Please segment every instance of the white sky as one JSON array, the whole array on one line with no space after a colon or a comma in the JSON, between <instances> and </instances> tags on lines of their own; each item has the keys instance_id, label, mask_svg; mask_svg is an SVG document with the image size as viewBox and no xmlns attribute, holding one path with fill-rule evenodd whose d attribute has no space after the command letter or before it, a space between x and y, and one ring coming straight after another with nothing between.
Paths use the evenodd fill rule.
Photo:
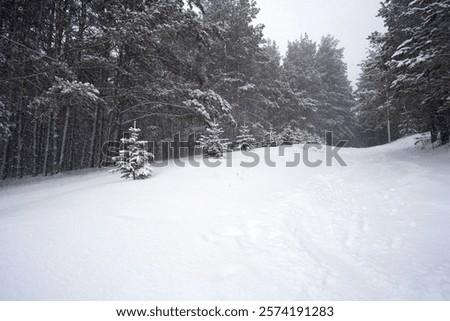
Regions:
<instances>
[{"instance_id":1,"label":"white sky","mask_svg":"<svg viewBox=\"0 0 450 321\"><path fill-rule=\"evenodd\" d=\"M354 85L361 71L358 65L366 56L366 50L369 44L367 37L374 31L384 31L382 18L376 17L381 0L256 0L260 11L256 22L265 25L264 36L276 41L283 55L286 50L288 41L292 41L299 38L305 32L318 43L323 35L331 34L340 40L340 46L345 48L344 54L348 69L349 78Z\"/></svg>"}]
</instances>

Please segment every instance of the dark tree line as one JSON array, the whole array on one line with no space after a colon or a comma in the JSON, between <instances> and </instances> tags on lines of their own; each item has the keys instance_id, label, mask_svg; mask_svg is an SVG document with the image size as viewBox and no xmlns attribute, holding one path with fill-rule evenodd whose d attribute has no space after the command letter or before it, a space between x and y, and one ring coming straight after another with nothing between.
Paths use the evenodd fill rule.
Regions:
<instances>
[{"instance_id":1,"label":"dark tree line","mask_svg":"<svg viewBox=\"0 0 450 321\"><path fill-rule=\"evenodd\" d=\"M362 65L363 72L359 80L358 89L356 93L358 102L357 113L366 141L371 144L379 144L387 141L387 125L389 120L393 140L407 134L430 131L432 141L444 144L449 140L450 124L450 0L388 0L383 2L379 14L384 19L387 30L385 34L373 33L370 38L372 44L367 58Z\"/></svg>"},{"instance_id":2,"label":"dark tree line","mask_svg":"<svg viewBox=\"0 0 450 321\"><path fill-rule=\"evenodd\" d=\"M343 61L343 53L336 39L330 36L324 37L318 45L305 35L290 44L283 62L275 42L263 38L263 26L253 24L258 11L254 0L112 0L108 1L88 0L0 0L0 174L2 178L30 175L47 175L69 170L100 166L105 159L101 148L106 141L122 139L122 134L137 120L142 130L142 137L156 141L169 139L179 131L185 138L190 132L200 134L215 119L220 122L230 138L238 134L237 124L248 124L258 139L262 139L268 127L281 128L289 125L320 135L330 129L343 138L354 138L355 121L351 109L355 105Z\"/></svg>"}]
</instances>

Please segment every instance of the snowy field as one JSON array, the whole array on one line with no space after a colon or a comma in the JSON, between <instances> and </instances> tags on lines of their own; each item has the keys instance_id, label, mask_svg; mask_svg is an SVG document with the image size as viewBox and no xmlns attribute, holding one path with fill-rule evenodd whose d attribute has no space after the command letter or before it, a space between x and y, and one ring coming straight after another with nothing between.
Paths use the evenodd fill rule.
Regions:
<instances>
[{"instance_id":1,"label":"snowy field","mask_svg":"<svg viewBox=\"0 0 450 321\"><path fill-rule=\"evenodd\" d=\"M446 147L434 150L414 146L414 136L388 145L365 149L343 149L340 154L349 166L309 168L303 165L288 169L284 165L301 146L288 149L285 156L271 157L279 163L275 169L263 164L253 168L239 167L239 160L250 160L238 152L233 155L234 167L168 167L156 169L153 177L143 181L121 180L119 174L111 174L105 170L11 184L0 189L0 300L450 300L450 150ZM325 153L322 149L311 156L323 159Z\"/></svg>"}]
</instances>

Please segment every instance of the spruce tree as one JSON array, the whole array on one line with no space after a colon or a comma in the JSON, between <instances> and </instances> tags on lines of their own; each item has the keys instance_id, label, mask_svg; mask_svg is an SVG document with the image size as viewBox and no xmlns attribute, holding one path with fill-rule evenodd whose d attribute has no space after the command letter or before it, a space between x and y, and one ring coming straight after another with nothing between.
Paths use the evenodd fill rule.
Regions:
<instances>
[{"instance_id":1,"label":"spruce tree","mask_svg":"<svg viewBox=\"0 0 450 321\"><path fill-rule=\"evenodd\" d=\"M313 144L322 144L323 142L322 138L316 134L315 133L311 133L305 130L303 130L296 128L294 131L294 135L295 139L294 140L302 144L312 143Z\"/></svg>"},{"instance_id":2,"label":"spruce tree","mask_svg":"<svg viewBox=\"0 0 450 321\"><path fill-rule=\"evenodd\" d=\"M409 134L413 130L425 131L429 129L433 141L440 140L443 144L449 140L450 126L450 109L448 85L450 80L448 53L450 49L450 0L419 0L415 1L395 0L388 0L380 11L380 15L384 20L388 30L384 39L382 56L390 74L389 84L390 82L389 102L400 117L399 125L401 134Z\"/></svg>"},{"instance_id":3,"label":"spruce tree","mask_svg":"<svg viewBox=\"0 0 450 321\"><path fill-rule=\"evenodd\" d=\"M203 150L203 154L205 158L222 158L224 153L227 149L228 145L228 139L219 137L225 132L220 128L219 124L214 120L210 125L211 127L206 129L208 135L202 135L198 141L199 145Z\"/></svg>"},{"instance_id":4,"label":"spruce tree","mask_svg":"<svg viewBox=\"0 0 450 321\"><path fill-rule=\"evenodd\" d=\"M247 151L255 148L256 141L248 126L244 124L244 125L241 126L240 130L240 134L237 138L236 142L237 144L237 148L241 150L245 150Z\"/></svg>"},{"instance_id":5,"label":"spruce tree","mask_svg":"<svg viewBox=\"0 0 450 321\"><path fill-rule=\"evenodd\" d=\"M290 145L297 144L298 142L294 131L290 125L289 125L284 128L283 129L279 136L280 138L281 143L284 145Z\"/></svg>"},{"instance_id":6,"label":"spruce tree","mask_svg":"<svg viewBox=\"0 0 450 321\"><path fill-rule=\"evenodd\" d=\"M381 47L379 44L379 40L382 35L376 32L371 35L371 47L369 48L367 57L360 65L362 71L358 79L355 94L357 104L354 110L356 113L357 121L359 125L359 133L362 143L367 146L378 145L383 144L388 142L387 128L388 116L388 110L389 106L386 101L387 97L385 90L386 84L386 72L380 68L380 53Z\"/></svg>"},{"instance_id":7,"label":"spruce tree","mask_svg":"<svg viewBox=\"0 0 450 321\"><path fill-rule=\"evenodd\" d=\"M319 105L315 119L315 123L316 127L322 129L314 132L322 134L326 131L333 131L334 135L340 138L351 139L356 138L353 132L355 127L356 119L355 115L350 110L355 106L356 102L353 96L351 86L347 76L347 66L344 60L343 48L339 48L339 41L330 35L322 38L319 45L315 59L316 69L319 73L321 81L320 87L320 91L318 95Z\"/></svg>"},{"instance_id":8,"label":"spruce tree","mask_svg":"<svg viewBox=\"0 0 450 321\"><path fill-rule=\"evenodd\" d=\"M278 136L275 130L271 125L269 128L269 130L265 132L264 137L263 143L263 147L275 147L279 145L279 141Z\"/></svg>"},{"instance_id":9,"label":"spruce tree","mask_svg":"<svg viewBox=\"0 0 450 321\"><path fill-rule=\"evenodd\" d=\"M146 151L144 148L148 141L140 141L138 140L140 129L132 126L129 130L131 134L129 138L122 138L121 141L124 146L124 149L120 150L120 157L118 157L117 166L122 174L121 178L133 178L133 180L138 179L144 179L150 176L153 169L149 162L153 158L153 154Z\"/></svg>"}]
</instances>

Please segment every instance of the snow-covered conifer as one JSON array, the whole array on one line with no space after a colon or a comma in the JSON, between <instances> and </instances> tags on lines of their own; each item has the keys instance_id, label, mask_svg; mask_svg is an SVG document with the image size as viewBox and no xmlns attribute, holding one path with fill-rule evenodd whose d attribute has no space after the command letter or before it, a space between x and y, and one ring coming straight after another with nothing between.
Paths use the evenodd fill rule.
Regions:
<instances>
[{"instance_id":1,"label":"snow-covered conifer","mask_svg":"<svg viewBox=\"0 0 450 321\"><path fill-rule=\"evenodd\" d=\"M274 147L279 145L279 137L272 125L269 128L269 130L265 131L264 135L263 144L262 142L263 147Z\"/></svg>"},{"instance_id":2,"label":"snow-covered conifer","mask_svg":"<svg viewBox=\"0 0 450 321\"><path fill-rule=\"evenodd\" d=\"M129 130L131 134L129 138L122 138L121 141L124 147L120 152L120 156L116 158L118 170L122 172L122 178L133 178L133 180L138 179L144 179L150 176L153 169L149 162L153 158L153 154L146 151L144 148L148 141L140 141L138 140L140 129L132 126Z\"/></svg>"},{"instance_id":3,"label":"snow-covered conifer","mask_svg":"<svg viewBox=\"0 0 450 321\"><path fill-rule=\"evenodd\" d=\"M211 158L219 158L223 157L224 152L226 151L229 144L228 139L224 138L220 138L224 131L220 128L219 124L214 120L210 125L210 127L206 129L207 133L206 135L202 135L198 141L199 145L203 150L204 157Z\"/></svg>"},{"instance_id":4,"label":"snow-covered conifer","mask_svg":"<svg viewBox=\"0 0 450 321\"><path fill-rule=\"evenodd\" d=\"M248 126L246 125L242 125L240 129L240 134L237 138L236 142L237 144L237 148L241 150L250 150L254 148L256 144L256 141Z\"/></svg>"},{"instance_id":5,"label":"snow-covered conifer","mask_svg":"<svg viewBox=\"0 0 450 321\"><path fill-rule=\"evenodd\" d=\"M322 144L323 142L322 138L316 134L308 132L308 131L296 128L294 131L295 141L302 144L311 143L315 143Z\"/></svg>"},{"instance_id":6,"label":"snow-covered conifer","mask_svg":"<svg viewBox=\"0 0 450 321\"><path fill-rule=\"evenodd\" d=\"M298 143L296 136L294 131L290 125L289 125L285 127L279 135L279 138L282 144L287 145L292 145Z\"/></svg>"}]
</instances>

